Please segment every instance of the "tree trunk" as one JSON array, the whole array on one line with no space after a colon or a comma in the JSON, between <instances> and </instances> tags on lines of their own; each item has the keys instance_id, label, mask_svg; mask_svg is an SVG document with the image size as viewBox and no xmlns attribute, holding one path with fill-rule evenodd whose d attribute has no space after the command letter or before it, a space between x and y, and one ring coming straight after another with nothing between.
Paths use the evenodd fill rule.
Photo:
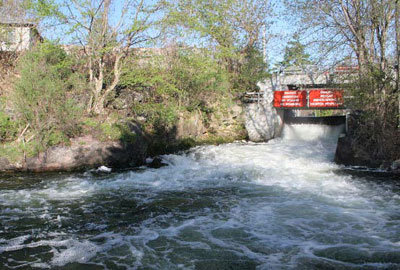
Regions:
<instances>
[{"instance_id":1,"label":"tree trunk","mask_svg":"<svg viewBox=\"0 0 400 270\"><path fill-rule=\"evenodd\" d=\"M92 67L90 71L91 77L93 81L92 84L93 90L93 94L91 99L93 103L89 105L90 111L100 115L104 112L104 102L105 98L103 93L104 81L104 74L106 66L105 61L106 54L105 49L107 45L108 39L107 32L109 28L108 21L110 2L112 0L104 0L104 7L102 17L101 26L101 30L99 42L100 48L99 52L95 52L100 54L97 63L97 67L99 69L95 72L91 63L90 63ZM93 48L97 45L93 44Z\"/></svg>"},{"instance_id":2,"label":"tree trunk","mask_svg":"<svg viewBox=\"0 0 400 270\"><path fill-rule=\"evenodd\" d=\"M123 57L124 56L122 52L119 52L115 57L113 72L114 73L113 80L109 86L105 89L103 89L103 71L100 72L101 76L101 81L97 84L94 97L93 112L97 114L101 114L104 113L105 105L105 101L110 93L114 90L117 85L118 85L120 78L121 61ZM105 67L103 65L102 71Z\"/></svg>"}]
</instances>

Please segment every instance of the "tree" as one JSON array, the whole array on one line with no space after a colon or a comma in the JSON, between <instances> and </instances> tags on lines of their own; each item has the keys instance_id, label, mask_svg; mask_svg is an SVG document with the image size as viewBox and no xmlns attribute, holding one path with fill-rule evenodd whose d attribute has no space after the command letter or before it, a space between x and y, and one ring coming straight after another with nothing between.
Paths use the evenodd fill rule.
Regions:
<instances>
[{"instance_id":1,"label":"tree","mask_svg":"<svg viewBox=\"0 0 400 270\"><path fill-rule=\"evenodd\" d=\"M282 62L280 64L284 67L294 66L299 67L305 69L306 66L311 64L312 62L310 59L310 54L306 53L305 50L306 46L301 43L298 35L295 35L292 40L288 42L288 44L285 49L284 58Z\"/></svg>"},{"instance_id":2,"label":"tree","mask_svg":"<svg viewBox=\"0 0 400 270\"><path fill-rule=\"evenodd\" d=\"M396 61L396 82L395 93L397 94L398 104L398 127L400 127L400 1L396 0L395 3L395 23L396 47L396 55L395 53Z\"/></svg>"},{"instance_id":3,"label":"tree","mask_svg":"<svg viewBox=\"0 0 400 270\"><path fill-rule=\"evenodd\" d=\"M255 66L253 71L249 70L249 63L255 63L257 59L261 59L260 54L255 52L260 50L262 43L262 30L268 23L268 17L271 13L271 7L269 1L263 0L212 0L171 0L169 3L169 12L167 18L168 25L173 25L177 30L188 34L185 39L196 40L197 44L204 42L205 46L213 50L216 58L220 61L223 67L232 74L233 84L242 88L253 88L256 86L246 87L252 78L245 79L245 74L254 75L255 70L262 72L266 69L265 65L260 68L260 62ZM191 42L188 42L190 47Z\"/></svg>"},{"instance_id":4,"label":"tree","mask_svg":"<svg viewBox=\"0 0 400 270\"><path fill-rule=\"evenodd\" d=\"M302 33L309 36L310 42L321 44L320 48L324 49L322 57L333 60L332 54L344 58L354 58L358 67L358 88L364 93L369 95L376 102L375 106L383 108L379 113L386 114L393 108L392 100L388 99L397 89L393 88L391 82L400 78L393 78L393 65L388 64L395 62L397 55L396 46L399 42L400 35L389 35L396 32L395 22L397 1L393 0L321 0L315 0L309 1L298 0L287 2L288 7L298 12L303 26Z\"/></svg>"},{"instance_id":5,"label":"tree","mask_svg":"<svg viewBox=\"0 0 400 270\"><path fill-rule=\"evenodd\" d=\"M69 95L68 89L74 88L73 86L77 78L72 70L73 63L70 57L66 54L62 48L49 43L44 43L38 45L31 51L23 55L19 62L20 78L16 81L13 96L13 100L15 111L23 122L28 125L33 132L34 137L38 145L37 151L43 150L52 145L60 142L65 138L72 137L79 132L79 110Z\"/></svg>"},{"instance_id":6,"label":"tree","mask_svg":"<svg viewBox=\"0 0 400 270\"><path fill-rule=\"evenodd\" d=\"M14 23L18 22L19 23L26 22L27 20L32 21L33 19L32 14L29 13L29 9L27 9L28 0L3 0L1 1L0 2L0 23Z\"/></svg>"},{"instance_id":7,"label":"tree","mask_svg":"<svg viewBox=\"0 0 400 270\"><path fill-rule=\"evenodd\" d=\"M143 45L158 35L151 29L156 23L155 15L162 7L161 2L154 1L153 3L143 0L71 0L73 1L62 0L59 5L50 0L36 0L32 6L36 8L39 12L42 8L49 11L42 15L55 18L67 28L67 32L78 46L79 53L83 55L87 65L87 75L91 91L89 103L87 108L88 112L93 112L97 114L104 113L106 99L115 88L120 80L121 70L125 58L132 53L132 48L136 46Z\"/></svg>"},{"instance_id":8,"label":"tree","mask_svg":"<svg viewBox=\"0 0 400 270\"><path fill-rule=\"evenodd\" d=\"M346 57L350 54L354 54L361 72L371 69L377 64L381 70L387 69L388 51L388 41L390 28L394 26L393 21L395 13L395 0L383 0L379 1L373 0L315 0L309 1L298 0L294 1L287 1L287 6L298 13L301 19L301 32L310 36L310 40L315 44L324 45L325 53L337 54Z\"/></svg>"},{"instance_id":9,"label":"tree","mask_svg":"<svg viewBox=\"0 0 400 270\"><path fill-rule=\"evenodd\" d=\"M399 98L399 71L395 70L395 63L399 61L398 50L400 42L398 0L313 0L309 1L302 0L286 1L288 7L300 17L300 31L308 40L310 44L318 44L321 51L320 57L328 60L335 65L335 60L352 59L358 70L350 88L356 98L352 102L353 108L365 110L364 128L359 130L360 140L360 148L366 147L366 151L375 151L378 156L383 157L395 153L398 142L397 117L400 113L400 108L396 104Z\"/></svg>"},{"instance_id":10,"label":"tree","mask_svg":"<svg viewBox=\"0 0 400 270\"><path fill-rule=\"evenodd\" d=\"M294 67L299 68L308 76L310 80L314 83L314 71L315 71L313 66L311 66L313 62L310 59L311 55L305 52L306 46L301 43L299 35L295 34L293 37L293 40L289 41L287 46L285 48L284 59L279 64L280 68Z\"/></svg>"},{"instance_id":11,"label":"tree","mask_svg":"<svg viewBox=\"0 0 400 270\"><path fill-rule=\"evenodd\" d=\"M197 40L203 40L207 42L208 46L214 48L219 52L221 57L229 64L230 58L233 58L236 52L244 53L255 48L261 37L261 32L263 28L267 23L267 17L271 12L268 1L264 0L232 0L228 1L220 0L213 1L209 0L170 0L169 7L168 22L194 35Z\"/></svg>"}]
</instances>

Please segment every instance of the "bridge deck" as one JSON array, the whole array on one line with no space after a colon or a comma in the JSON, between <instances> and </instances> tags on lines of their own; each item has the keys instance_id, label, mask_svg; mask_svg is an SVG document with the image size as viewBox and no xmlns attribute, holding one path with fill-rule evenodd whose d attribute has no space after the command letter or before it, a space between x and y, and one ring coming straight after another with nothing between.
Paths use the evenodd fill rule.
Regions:
<instances>
[{"instance_id":1,"label":"bridge deck","mask_svg":"<svg viewBox=\"0 0 400 270\"><path fill-rule=\"evenodd\" d=\"M274 91L274 107L281 109L321 110L332 109L345 109L344 102L344 91L340 89L325 88L321 89L292 90L280 91ZM253 102L261 103L264 98L264 92L247 92L242 99L245 103L255 103Z\"/></svg>"}]
</instances>

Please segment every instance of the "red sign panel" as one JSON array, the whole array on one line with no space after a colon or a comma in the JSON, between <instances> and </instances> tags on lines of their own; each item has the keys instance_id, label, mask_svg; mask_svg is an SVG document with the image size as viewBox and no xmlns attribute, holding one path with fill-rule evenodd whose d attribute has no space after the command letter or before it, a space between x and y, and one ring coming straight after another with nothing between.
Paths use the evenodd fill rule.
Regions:
<instances>
[{"instance_id":1,"label":"red sign panel","mask_svg":"<svg viewBox=\"0 0 400 270\"><path fill-rule=\"evenodd\" d=\"M344 102L343 97L343 92L344 91L340 90L339 90L317 89L319 90L313 90L309 91L309 108L330 107L339 107L343 106Z\"/></svg>"},{"instance_id":2,"label":"red sign panel","mask_svg":"<svg viewBox=\"0 0 400 270\"><path fill-rule=\"evenodd\" d=\"M288 107L292 108L296 107L306 107L307 103L307 92L305 91L275 91L274 94L274 107L279 107L277 108L284 107Z\"/></svg>"}]
</instances>

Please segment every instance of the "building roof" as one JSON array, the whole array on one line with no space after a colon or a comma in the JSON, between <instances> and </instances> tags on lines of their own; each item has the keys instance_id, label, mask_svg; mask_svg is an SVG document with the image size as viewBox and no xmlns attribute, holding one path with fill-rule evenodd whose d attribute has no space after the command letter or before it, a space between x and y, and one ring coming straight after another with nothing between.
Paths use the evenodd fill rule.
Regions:
<instances>
[{"instance_id":1,"label":"building roof","mask_svg":"<svg viewBox=\"0 0 400 270\"><path fill-rule=\"evenodd\" d=\"M29 18L26 18L26 16L15 16L15 14L18 14L14 12L14 14L10 14L9 10L5 9L4 7L0 7L0 25L16 26L35 27L36 24L32 22Z\"/></svg>"},{"instance_id":2,"label":"building roof","mask_svg":"<svg viewBox=\"0 0 400 270\"><path fill-rule=\"evenodd\" d=\"M26 27L34 27L37 25L31 22L26 21L10 20L5 20L4 18L0 18L0 25L14 26L19 27L23 26Z\"/></svg>"}]
</instances>

